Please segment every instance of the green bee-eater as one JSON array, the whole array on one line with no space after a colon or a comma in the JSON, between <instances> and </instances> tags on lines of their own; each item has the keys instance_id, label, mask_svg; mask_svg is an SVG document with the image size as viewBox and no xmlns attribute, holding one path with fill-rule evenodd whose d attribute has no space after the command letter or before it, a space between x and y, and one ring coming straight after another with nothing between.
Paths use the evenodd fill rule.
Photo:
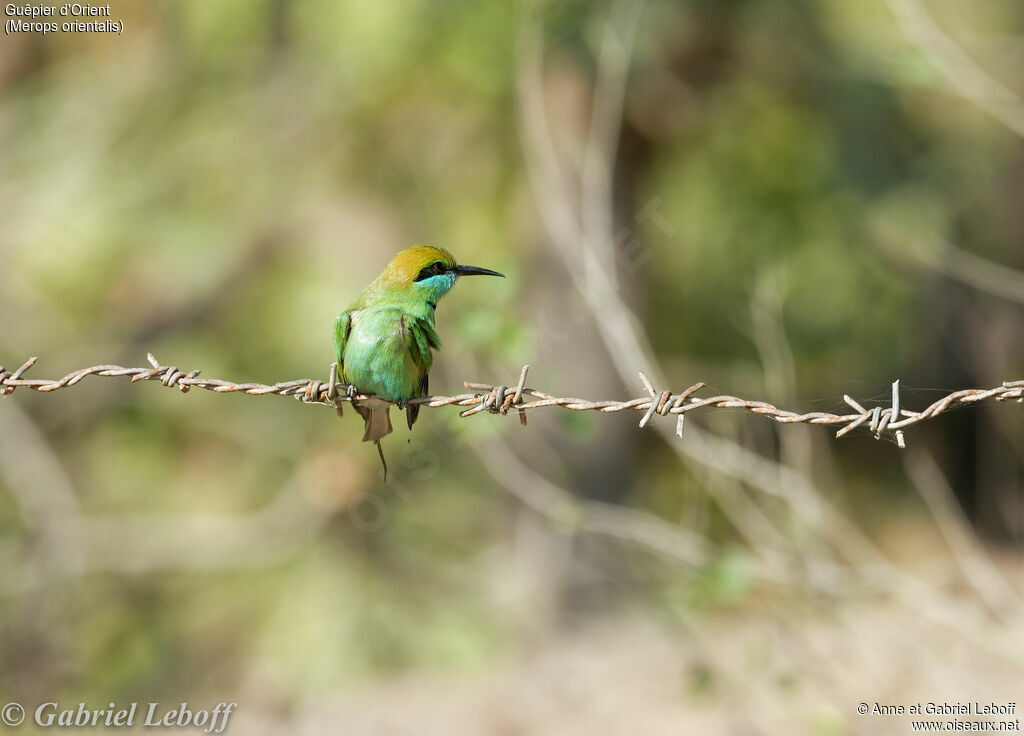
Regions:
<instances>
[{"instance_id":1,"label":"green bee-eater","mask_svg":"<svg viewBox=\"0 0 1024 736\"><path fill-rule=\"evenodd\" d=\"M419 405L403 406L410 398L428 395L428 373L432 366L432 350L440 348L440 340L435 329L435 310L440 299L451 290L460 275L504 275L488 269L457 264L453 256L444 249L419 245L407 248L396 255L383 271L337 319L335 327L335 351L341 379L359 391L385 400L371 399L352 404L365 421L364 441L374 441L377 445L386 476L387 470L379 440L393 431L389 415L391 401L406 409L410 430L418 416Z\"/></svg>"}]
</instances>

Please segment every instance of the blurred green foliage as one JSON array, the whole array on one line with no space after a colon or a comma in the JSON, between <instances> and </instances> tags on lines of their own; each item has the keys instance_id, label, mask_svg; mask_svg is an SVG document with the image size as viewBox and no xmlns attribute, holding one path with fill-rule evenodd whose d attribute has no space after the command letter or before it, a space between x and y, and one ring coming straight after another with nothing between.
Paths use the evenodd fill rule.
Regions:
<instances>
[{"instance_id":1,"label":"blurred green foliage","mask_svg":"<svg viewBox=\"0 0 1024 736\"><path fill-rule=\"evenodd\" d=\"M333 318L398 250L416 241L445 245L461 259L507 272L503 283L461 285L438 313L444 345L431 389L456 394L463 380L515 380L519 364L533 362L532 384L560 394L620 399L641 389L621 384L537 216L518 136L517 28L524 14L538 11L545 22L553 134L579 156L607 7L591 3L329 2L177 1L112 4L127 26L123 37L6 37L0 49L0 364L41 356L33 375L52 376L92 363L142 364L145 352L212 377L269 382L327 375ZM89 570L0 597L0 691L19 697L207 699L240 691L273 691L282 708L383 674L429 667L472 671L513 651L532 626L530 595L519 590L527 514L483 468L471 445L500 431L541 471L578 494L642 507L673 521L702 505L707 482L623 416L543 415L522 431L514 417L458 423L452 411L428 411L409 446L403 428L386 448L398 467L394 485L379 482L374 450L360 445L358 421L280 399L176 392L97 379L51 397L19 392L0 406L28 413L70 479L83 514L181 524L186 539L202 538L202 514L244 520L277 503L257 538L184 566L140 560L140 571ZM883 2L649 2L641 20L627 91L616 176L617 218L641 243L640 257L620 263L632 300L677 389L703 379L717 389L792 406L828 408L844 393L870 399L900 376L922 405L946 389L1018 378L1024 363L1020 308L928 268L950 245L1020 270L1024 152L1021 140L948 90L934 68L904 41ZM992 537L1019 541L1022 420L987 408L958 413L912 437L942 458L972 519ZM597 583L552 560L558 625L638 599L684 618L697 608L741 604L753 585L744 552L729 552L692 577L620 548L606 575L628 583ZM868 518L900 505L905 485L890 449L856 437L834 446L816 432L813 467L854 515ZM991 37L1022 22L1020 3L1003 0L967 10L947 3L940 18L1008 84L1023 90L1019 49ZM793 365L793 376L767 376L751 317L753 294L766 274L777 282L780 310L771 316ZM711 416L712 429L775 455L780 438L756 417ZM18 540L32 531L4 475L0 480L0 533ZM740 535L712 509L702 531L732 546ZM819 733L839 732L833 710L813 717ZM636 215L655 199L668 228Z\"/></svg>"}]
</instances>

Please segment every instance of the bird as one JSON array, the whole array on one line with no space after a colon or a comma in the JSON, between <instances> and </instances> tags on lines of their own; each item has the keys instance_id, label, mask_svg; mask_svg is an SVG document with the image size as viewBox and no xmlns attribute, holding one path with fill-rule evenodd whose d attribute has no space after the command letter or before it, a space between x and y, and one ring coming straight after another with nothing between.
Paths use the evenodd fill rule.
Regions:
<instances>
[{"instance_id":1,"label":"bird","mask_svg":"<svg viewBox=\"0 0 1024 736\"><path fill-rule=\"evenodd\" d=\"M393 403L405 410L408 425L411 430L419 414L419 405L406 403L412 398L428 395L428 377L433 364L433 351L440 349L441 342L435 327L435 315L438 303L454 286L460 277L474 275L505 276L499 272L484 268L458 264L450 252L440 247L415 245L400 251L349 307L337 316L334 333L335 355L341 380L348 385L353 406L365 422L363 442L375 442L387 479L387 467L380 440L393 431L389 411ZM372 394L372 398L355 400L356 393Z\"/></svg>"}]
</instances>

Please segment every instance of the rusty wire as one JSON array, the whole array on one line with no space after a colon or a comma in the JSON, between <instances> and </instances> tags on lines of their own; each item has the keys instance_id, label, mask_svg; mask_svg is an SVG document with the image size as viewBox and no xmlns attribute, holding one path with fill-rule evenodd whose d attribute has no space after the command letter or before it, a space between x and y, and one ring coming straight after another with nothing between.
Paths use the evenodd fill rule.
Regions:
<instances>
[{"instance_id":1,"label":"rusty wire","mask_svg":"<svg viewBox=\"0 0 1024 736\"><path fill-rule=\"evenodd\" d=\"M921 411L911 411L900 406L899 380L892 383L892 404L867 408L846 394L843 399L856 413L838 414L823 412L800 413L781 409L769 403L726 395L698 398L694 394L706 386L701 381L677 394L669 390L657 391L643 372L638 373L648 395L625 401L594 401L570 397L557 397L525 385L529 365L524 365L517 384L513 386L466 382L464 386L472 392L450 396L428 396L412 399L404 403L430 407L452 406L467 407L459 416L466 417L483 411L504 414L513 409L517 410L522 424L526 424L526 411L551 406L577 411L619 412L625 410L644 411L639 427L645 427L655 414L677 417L676 434L681 437L686 413L708 407L746 410L784 424L842 425L836 433L837 439L862 426L879 438L891 435L901 448L906 446L902 429L938 416L954 405L971 404L987 400L1024 402L1024 380L1009 381L990 389L965 389L952 392ZM337 365L332 363L329 380L299 379L272 384L242 383L199 377L200 370L185 372L174 366L162 366L151 353L146 353L151 368L129 368L113 365L96 365L74 371L58 379L30 379L23 376L35 363L38 358L32 357L12 373L0 365L0 396L5 396L22 387L45 393L76 385L89 375L105 377L130 376L131 382L156 381L167 387L178 387L184 394L194 387L221 393L291 396L305 403L339 407L341 403L369 399L371 395L358 392L355 388L339 381Z\"/></svg>"}]
</instances>

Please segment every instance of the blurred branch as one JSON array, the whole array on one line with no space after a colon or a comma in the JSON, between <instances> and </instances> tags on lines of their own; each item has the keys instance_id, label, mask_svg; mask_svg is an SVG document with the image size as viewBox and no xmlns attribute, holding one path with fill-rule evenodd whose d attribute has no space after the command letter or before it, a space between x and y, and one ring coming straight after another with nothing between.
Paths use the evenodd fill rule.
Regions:
<instances>
[{"instance_id":1,"label":"blurred branch","mask_svg":"<svg viewBox=\"0 0 1024 736\"><path fill-rule=\"evenodd\" d=\"M541 216L573 282L585 298L612 362L624 380L633 372L631 365L640 360L651 369L657 384L665 381L659 377L653 351L637 320L623 298L612 275L601 268L600 243L613 242L613 232L587 231L594 224L576 215L550 132L544 102L542 27L535 17L526 17L519 32L519 68L520 126L525 158ZM804 474L735 443L694 428L686 442L669 444L681 459L695 462L782 499L832 546L865 584L887 591L896 601L922 613L936 623L959 632L991 652L1021 661L1024 655L1019 649L1008 651L1006 635L988 635L981 612L968 602L957 601L894 566L861 530L827 500ZM900 410L898 380L893 386L892 407L866 409L848 396L843 399L857 411L837 434L841 435L866 424L878 437L885 428L892 430L899 445L903 446L902 427L944 411L952 402L981 400L958 391L919 413ZM739 406L755 413L766 413L780 422L830 423L821 414L778 417L775 406L724 401L722 407ZM642 424L676 398L668 392L659 395L644 375L651 400ZM1024 400L1024 380L995 389L996 395ZM663 422L655 425L664 437L671 431ZM681 429L683 412L678 413L676 435ZM607 200L599 205L610 208L614 204Z\"/></svg>"},{"instance_id":2,"label":"blurred branch","mask_svg":"<svg viewBox=\"0 0 1024 736\"><path fill-rule=\"evenodd\" d=\"M1024 101L1005 85L994 79L982 69L943 31L929 14L921 0L888 0L888 5L896 18L904 35L948 81L959 94L1005 125L1018 135L1024 137Z\"/></svg>"},{"instance_id":3,"label":"blurred branch","mask_svg":"<svg viewBox=\"0 0 1024 736\"><path fill-rule=\"evenodd\" d=\"M613 201L613 178L626 90L626 80L639 19L645 4L642 0L619 0L611 8L609 18L605 25L603 42L599 56L590 127L580 173L581 191L581 217L584 231L594 233L612 233L614 229L614 211L608 204ZM601 272L615 279L615 245L611 237L596 241L596 256L601 259Z\"/></svg>"},{"instance_id":4,"label":"blurred branch","mask_svg":"<svg viewBox=\"0 0 1024 736\"><path fill-rule=\"evenodd\" d=\"M835 434L839 438L860 427L868 428L878 438L890 432L903 447L902 429L940 415L951 406L993 399L997 401L1015 400L1024 403L1024 381L1009 381L991 389L965 389L953 392L921 411L900 408L898 381L893 384L893 400L891 406L866 408L847 395L843 398L857 413L835 414L824 412L799 413L781 409L767 402L722 395L701 399L693 395L706 385L701 381L679 393L656 390L644 372L638 373L648 396L623 401L559 397L525 386L529 365L523 367L516 387L469 382L464 383L473 392L449 396L423 396L404 402L388 402L398 405L409 404L432 408L451 405L467 408L459 416L466 417L483 411L504 414L517 409L524 425L526 410L555 406L574 411L596 411L610 413L628 410L645 412L638 426L645 427L655 414L676 417L676 435L681 438L686 414L702 408L732 408L766 416L781 424L843 425ZM29 379L22 377L37 361L34 356L12 373L0 366L0 395L8 395L20 386L44 393L78 385L86 376L131 377L131 382L156 381L167 387L177 387L184 393L195 387L219 393L290 396L306 403L338 407L344 402L364 401L374 397L338 380L337 364L332 364L329 380L299 379L272 384L242 383L199 377L199 369L186 373L173 366L163 366L149 353L150 368L97 365L74 371L58 379Z\"/></svg>"},{"instance_id":5,"label":"blurred branch","mask_svg":"<svg viewBox=\"0 0 1024 736\"><path fill-rule=\"evenodd\" d=\"M308 543L328 518L327 512L305 501L305 490L311 481L301 469L284 483L270 502L253 511L239 514L213 513L187 513L161 517L138 514L113 514L83 517L81 524L84 551L83 568L88 571L140 572L170 569L215 570L263 567L281 561Z\"/></svg>"},{"instance_id":6,"label":"blurred branch","mask_svg":"<svg viewBox=\"0 0 1024 736\"><path fill-rule=\"evenodd\" d=\"M568 532L580 532L599 535L620 541L664 559L696 568L704 568L720 557L722 550L709 543L703 535L642 510L604 502L580 499L534 470L502 442L473 446L484 466L499 483L529 507ZM767 554L765 550L757 549L758 557L745 557L744 562L755 579L763 582L788 586L809 586L823 592L836 593L842 590L843 577L822 574L822 569L800 570L781 554ZM814 561L810 568L823 567L824 562Z\"/></svg>"},{"instance_id":7,"label":"blurred branch","mask_svg":"<svg viewBox=\"0 0 1024 736\"><path fill-rule=\"evenodd\" d=\"M581 501L522 462L504 443L494 442L476 448L484 466L494 478L530 508L567 530L577 530L609 536L655 552L681 563L699 568L710 562L709 545L703 536L664 521L654 515L621 506L595 501Z\"/></svg>"},{"instance_id":8,"label":"blurred branch","mask_svg":"<svg viewBox=\"0 0 1024 736\"><path fill-rule=\"evenodd\" d=\"M750 338L758 351L763 369L764 387L770 395L790 400L797 396L796 364L784 326L783 307L785 292L785 274L780 270L764 271L757 277L750 303L751 319ZM809 475L813 467L813 449L810 434L805 432L777 433L780 445L781 461Z\"/></svg>"},{"instance_id":9,"label":"blurred branch","mask_svg":"<svg viewBox=\"0 0 1024 736\"><path fill-rule=\"evenodd\" d=\"M0 480L19 505L22 520L31 541L29 550L18 549L24 545L0 543L0 565L9 579L5 582L14 587L24 586L26 581L39 578L48 580L80 568L82 542L80 509L76 490L53 450L32 419L15 404L0 414L0 435L4 438L0 445ZM28 558L23 565L11 564L13 559L23 555ZM19 580L13 570L23 569L23 574Z\"/></svg>"},{"instance_id":10,"label":"blurred branch","mask_svg":"<svg viewBox=\"0 0 1024 736\"><path fill-rule=\"evenodd\" d=\"M577 216L552 138L544 101L542 25L535 18L526 17L521 25L519 36L519 70L520 126L524 154L542 220L572 279L585 298L614 367L625 381L638 361L648 367L657 383L663 383L652 349L638 321L622 297L612 273L602 267L601 244L614 243L614 233L600 229L609 225L607 219L588 219ZM773 494L785 495L806 513L822 507L824 501L813 491L797 494L794 489L810 487L800 474L725 439L707 436L698 427L690 432L690 442L671 445L682 458L695 461ZM945 410L953 402L980 400L958 391L920 412L909 412L899 407L898 381L894 386L892 406L867 409L850 397L843 398L858 413L842 416L818 412L807 414L786 413L765 402L750 402L730 397L716 397L703 401L724 408L740 408L767 415L781 423L844 424L839 437L863 425L879 436L889 429L899 445L903 445L903 428ZM684 415L701 401L688 398L697 389L692 387L678 396L665 391L659 396L644 376L651 399L642 425L655 413L677 413L676 435L681 433ZM1007 384L996 389L997 394L1013 391L1007 398L1021 398L1024 383ZM612 201L590 204L591 212L601 207L611 211ZM699 445L715 445L716 452L700 452ZM595 187L590 192L609 194L605 188ZM597 89L607 89L607 83L599 78ZM600 68L615 71L617 67L601 63ZM625 84L625 74L616 75L619 84ZM611 162L605 162L604 170L611 170Z\"/></svg>"},{"instance_id":11,"label":"blurred branch","mask_svg":"<svg viewBox=\"0 0 1024 736\"><path fill-rule=\"evenodd\" d=\"M281 487L271 501L260 508L243 514L189 513L162 518L140 514L62 514L53 520L52 527L40 547L57 556L59 564L40 569L29 567L18 544L0 538L0 560L4 572L26 568L21 576L0 576L0 596L21 594L29 590L44 589L60 581L93 572L140 572L168 570L205 570L246 569L270 565L285 559L306 544L327 521L328 512L306 502L306 489L317 482L316 473L300 467ZM0 442L0 454L5 445Z\"/></svg>"},{"instance_id":12,"label":"blurred branch","mask_svg":"<svg viewBox=\"0 0 1024 736\"><path fill-rule=\"evenodd\" d=\"M605 244L614 242L613 223L584 219L576 214L566 177L560 166L545 107L543 65L543 26L537 18L526 16L521 24L518 41L519 69L520 129L525 160L541 218L576 288L583 295L614 367L624 381L630 379L638 358L653 373L656 383L664 383L652 348L639 322L625 301L611 269L605 271L597 254ZM687 443L670 442L670 446L682 462L695 462L714 472L739 481L768 494L784 497L814 524L821 522L821 498L813 492L800 492L811 485L800 474L724 438L714 437L695 427L689 431ZM742 532L753 528L747 516L735 514L738 505L721 498L720 490L713 483L707 487L735 527ZM849 536L835 529L825 536L834 544L842 542ZM669 428L660 422L655 427L669 440ZM864 545L857 539L844 546L859 551ZM590 204L612 210L612 200ZM679 414L675 434L680 435L684 415ZM607 81L598 79L596 89L607 89ZM625 74L617 78L624 86ZM787 482L790 476L796 476L795 482ZM609 230L591 229L602 225ZM607 63L599 67L609 71ZM604 164L611 171L612 162Z\"/></svg>"},{"instance_id":13,"label":"blurred branch","mask_svg":"<svg viewBox=\"0 0 1024 736\"><path fill-rule=\"evenodd\" d=\"M895 257L912 261L957 280L980 291L1020 304L1024 306L1024 272L997 263L947 243L940 248L904 248L895 243L883 242L883 247Z\"/></svg>"},{"instance_id":14,"label":"blurred branch","mask_svg":"<svg viewBox=\"0 0 1024 736\"><path fill-rule=\"evenodd\" d=\"M935 519L937 527L947 542L967 582L990 607L996 613L1006 618L1015 618L1020 605L1020 598L990 558L973 533L956 500L953 490L933 458L927 453L916 451L908 454L904 460L908 475ZM1012 600L1012 610L1007 610Z\"/></svg>"}]
</instances>

